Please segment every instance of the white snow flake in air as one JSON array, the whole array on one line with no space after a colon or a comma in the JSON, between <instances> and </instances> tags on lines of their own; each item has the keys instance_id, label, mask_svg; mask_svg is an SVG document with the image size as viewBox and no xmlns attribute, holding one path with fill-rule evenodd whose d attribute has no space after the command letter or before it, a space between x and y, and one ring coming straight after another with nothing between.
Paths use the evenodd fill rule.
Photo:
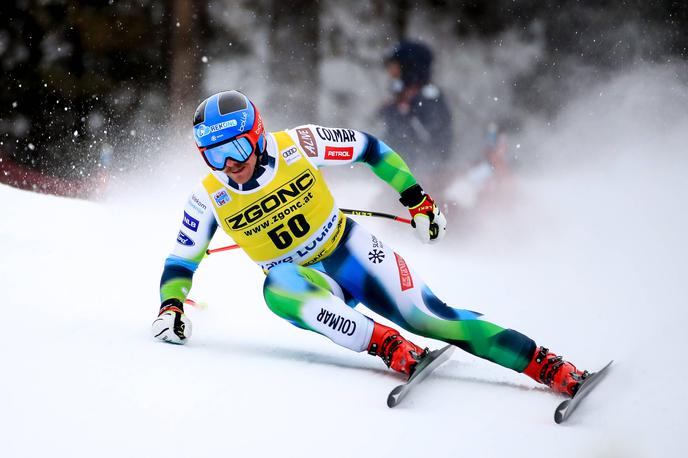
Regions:
<instances>
[{"instance_id":1,"label":"white snow flake in air","mask_svg":"<svg viewBox=\"0 0 688 458\"><path fill-rule=\"evenodd\" d=\"M79 135L78 129L77 131L76 129L73 133L74 138L75 137L78 137Z\"/></svg>"},{"instance_id":2,"label":"white snow flake in air","mask_svg":"<svg viewBox=\"0 0 688 458\"><path fill-rule=\"evenodd\" d=\"M28 146L29 149L33 151L34 149L35 151L35 145L31 143L29 143Z\"/></svg>"},{"instance_id":3,"label":"white snow flake in air","mask_svg":"<svg viewBox=\"0 0 688 458\"><path fill-rule=\"evenodd\" d=\"M203 63L207 63L208 62L208 58L207 56L203 56L201 59Z\"/></svg>"}]
</instances>

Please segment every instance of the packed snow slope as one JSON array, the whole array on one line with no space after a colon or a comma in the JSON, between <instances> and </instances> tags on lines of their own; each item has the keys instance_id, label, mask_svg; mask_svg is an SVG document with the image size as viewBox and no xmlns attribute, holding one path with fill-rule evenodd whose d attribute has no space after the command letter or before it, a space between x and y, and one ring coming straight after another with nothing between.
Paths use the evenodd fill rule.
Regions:
<instances>
[{"instance_id":1,"label":"packed snow slope","mask_svg":"<svg viewBox=\"0 0 688 458\"><path fill-rule=\"evenodd\" d=\"M520 331L591 371L614 358L611 372L565 426L553 423L553 408L563 399L522 376L459 351L395 410L386 408L386 394L402 380L377 358L343 349L321 336L298 329L272 314L261 299L262 273L241 251L210 255L197 271L191 297L208 303L207 309L187 308L195 333L186 347L161 343L150 338L149 327L158 309L158 284L164 258L174 242L185 197L204 170L195 155L165 165L153 175L143 174L114 183L108 200L98 203L71 200L0 187L0 235L3 335L0 384L0 456L7 457L279 456L288 457L455 457L459 456L654 457L685 456L688 451L682 436L688 429L683 381L688 379L684 353L688 345L688 283L686 122L680 98L666 105L642 98L621 101L626 113L658 111L651 124L634 116L589 119L576 113L604 112L610 101L595 99L572 109L541 131L540 142L524 139L543 160L537 171L520 175L512 202L474 216L471 224L454 220L455 234L444 243L428 247L416 242L408 228L393 222L360 220L396 248L447 303L484 312L485 318ZM393 193L380 187L371 172L344 170L331 176L336 197L342 207L372 206L386 200L401 214ZM437 348L441 343L418 338L419 343ZM212 245L230 242L219 233Z\"/></svg>"}]
</instances>

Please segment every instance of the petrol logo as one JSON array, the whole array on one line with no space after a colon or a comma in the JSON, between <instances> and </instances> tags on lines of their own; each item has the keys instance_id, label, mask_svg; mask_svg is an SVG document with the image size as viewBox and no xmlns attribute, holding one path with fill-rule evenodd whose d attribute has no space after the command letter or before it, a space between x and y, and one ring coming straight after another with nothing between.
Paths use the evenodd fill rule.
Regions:
<instances>
[{"instance_id":1,"label":"petrol logo","mask_svg":"<svg viewBox=\"0 0 688 458\"><path fill-rule=\"evenodd\" d=\"M325 151L325 159L330 160L351 160L353 157L353 147L340 147L326 146Z\"/></svg>"}]
</instances>

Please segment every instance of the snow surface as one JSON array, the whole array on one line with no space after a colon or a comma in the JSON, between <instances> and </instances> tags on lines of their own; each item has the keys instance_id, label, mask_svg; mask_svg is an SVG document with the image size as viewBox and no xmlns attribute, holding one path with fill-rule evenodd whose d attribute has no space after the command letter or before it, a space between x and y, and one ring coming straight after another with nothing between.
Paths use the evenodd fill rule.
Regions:
<instances>
[{"instance_id":1,"label":"snow surface","mask_svg":"<svg viewBox=\"0 0 688 458\"><path fill-rule=\"evenodd\" d=\"M519 330L585 368L596 369L612 358L616 361L607 379L594 391L567 425L553 424L553 409L561 399L523 376L459 351L395 410L386 408L386 394L402 380L376 358L342 349L321 336L298 329L273 315L261 299L262 272L241 252L210 255L198 270L191 296L210 305L204 310L187 307L195 332L188 346L176 346L153 341L148 329L158 309L158 283L164 259L175 238L184 198L204 169L189 158L169 163L159 180L143 173L115 183L107 201L98 204L30 193L0 185L3 312L0 389L0 456L5 457L281 456L444 457L470 456L643 457L688 456L681 433L688 430L685 393L688 303L688 219L685 105L661 96L668 86L655 84L656 92L618 100L616 81L590 100L574 105L553 124L528 127L529 134L542 140L522 139L539 158L556 151L539 170L521 176L518 196L510 207L484 213L442 245L421 246L403 226L383 221L362 220L403 255L447 303L484 312L486 319ZM363 169L344 181L348 168L331 175L339 205L371 207L394 194L376 186L374 175ZM612 94L616 106L631 114L656 109L657 122L649 124L635 116L585 117L611 104L602 94ZM561 157L579 157L561 168ZM440 343L418 338L418 343L437 347ZM220 233L212 246L229 242Z\"/></svg>"}]
</instances>

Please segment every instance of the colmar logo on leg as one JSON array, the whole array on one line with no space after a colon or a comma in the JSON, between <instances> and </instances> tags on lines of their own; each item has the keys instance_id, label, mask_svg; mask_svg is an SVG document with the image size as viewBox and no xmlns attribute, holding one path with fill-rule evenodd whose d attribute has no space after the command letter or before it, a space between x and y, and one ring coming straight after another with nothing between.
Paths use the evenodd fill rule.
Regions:
<instances>
[{"instance_id":1,"label":"colmar logo on leg","mask_svg":"<svg viewBox=\"0 0 688 458\"><path fill-rule=\"evenodd\" d=\"M333 312L331 312L323 308L322 308L316 319L327 326L348 336L352 336L356 330L356 322L345 318Z\"/></svg>"}]
</instances>

